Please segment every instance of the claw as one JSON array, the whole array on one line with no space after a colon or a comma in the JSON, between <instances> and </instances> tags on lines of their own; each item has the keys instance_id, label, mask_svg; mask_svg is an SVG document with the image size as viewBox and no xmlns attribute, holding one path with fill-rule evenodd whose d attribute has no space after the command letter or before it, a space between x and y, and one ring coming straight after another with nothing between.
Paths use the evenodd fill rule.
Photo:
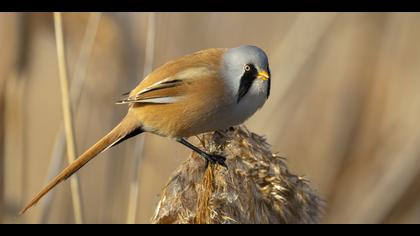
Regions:
<instances>
[{"instance_id":1,"label":"claw","mask_svg":"<svg viewBox=\"0 0 420 236\"><path fill-rule=\"evenodd\" d=\"M226 168L227 170L228 168L225 162L226 160L227 159L223 156L219 155L209 155L209 156L212 161L212 163L216 163Z\"/></svg>"},{"instance_id":2,"label":"claw","mask_svg":"<svg viewBox=\"0 0 420 236\"><path fill-rule=\"evenodd\" d=\"M224 162L218 162L218 164L219 164L227 169L228 169L228 168L227 164L223 161Z\"/></svg>"}]
</instances>

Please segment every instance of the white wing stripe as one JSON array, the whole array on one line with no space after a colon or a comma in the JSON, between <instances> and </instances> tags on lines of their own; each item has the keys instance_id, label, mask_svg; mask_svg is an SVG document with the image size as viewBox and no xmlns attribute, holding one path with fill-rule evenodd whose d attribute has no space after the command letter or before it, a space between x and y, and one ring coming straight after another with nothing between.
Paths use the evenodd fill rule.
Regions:
<instances>
[{"instance_id":1,"label":"white wing stripe","mask_svg":"<svg viewBox=\"0 0 420 236\"><path fill-rule=\"evenodd\" d=\"M143 103L162 103L160 104L169 103L175 103L183 98L185 96L173 96L171 97L162 97L154 98L144 99L136 101L136 102Z\"/></svg>"},{"instance_id":2,"label":"white wing stripe","mask_svg":"<svg viewBox=\"0 0 420 236\"><path fill-rule=\"evenodd\" d=\"M137 96L142 94L150 90L154 89L159 85L162 83L172 80L172 77L170 77L161 81L159 81L153 84L146 88L145 88L137 93ZM164 86L160 88L169 87L173 85L171 85L161 85Z\"/></svg>"}]
</instances>

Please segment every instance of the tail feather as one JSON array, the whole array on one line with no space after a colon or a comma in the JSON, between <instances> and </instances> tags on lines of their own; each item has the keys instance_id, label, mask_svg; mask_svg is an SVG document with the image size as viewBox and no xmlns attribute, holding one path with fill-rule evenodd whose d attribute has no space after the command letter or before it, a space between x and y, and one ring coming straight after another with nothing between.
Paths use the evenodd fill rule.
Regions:
<instances>
[{"instance_id":1,"label":"tail feather","mask_svg":"<svg viewBox=\"0 0 420 236\"><path fill-rule=\"evenodd\" d=\"M129 113L117 126L95 144L83 153L80 157L70 164L63 170L40 191L21 211L20 214L24 213L33 206L46 194L57 185L68 178L96 156L100 153L117 144L125 140L143 132L141 127L136 120L131 117Z\"/></svg>"}]
</instances>

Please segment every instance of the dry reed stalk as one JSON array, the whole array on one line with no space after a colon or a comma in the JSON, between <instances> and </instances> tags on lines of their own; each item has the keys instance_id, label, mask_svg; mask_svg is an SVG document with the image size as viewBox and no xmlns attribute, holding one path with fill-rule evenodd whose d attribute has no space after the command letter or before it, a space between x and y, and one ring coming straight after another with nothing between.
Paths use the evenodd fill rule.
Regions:
<instances>
[{"instance_id":1,"label":"dry reed stalk","mask_svg":"<svg viewBox=\"0 0 420 236\"><path fill-rule=\"evenodd\" d=\"M70 90L70 96L73 113L75 117L77 116L81 95L85 84L88 64L92 51L101 18L101 13L96 12L94 13L90 13L83 38L82 44L76 64ZM59 173L61 166L62 160L65 154L65 145L66 139L63 124L61 124L56 136L53 148L52 155L49 166L47 176L44 182L46 183L56 175ZM40 223L47 223L52 203L53 194L48 194L41 204L41 214Z\"/></svg>"},{"instance_id":2,"label":"dry reed stalk","mask_svg":"<svg viewBox=\"0 0 420 236\"><path fill-rule=\"evenodd\" d=\"M62 106L63 112L64 126L66 137L68 162L70 163L74 161L76 157L76 150L74 134L73 118L71 110L71 103L69 94L67 70L66 63L64 45L63 30L62 15L58 12L54 12L54 22L56 38L57 50L59 73L60 84L62 96ZM79 224L83 222L83 216L81 202L80 188L78 179L77 175L70 179L72 197L75 222Z\"/></svg>"},{"instance_id":3,"label":"dry reed stalk","mask_svg":"<svg viewBox=\"0 0 420 236\"><path fill-rule=\"evenodd\" d=\"M139 183L140 183L139 176L139 172L141 168L141 159L143 155L145 146L144 144L146 137L145 135L141 135L135 142L135 148L133 158L133 163L131 171L131 178L129 198L128 205L127 215L127 219L126 223L130 224L134 224L136 222L136 218L138 207ZM147 38L145 47L146 49L145 54L145 58L143 70L143 78L145 78L152 70L154 58L155 41L156 27L156 13L151 12L148 17Z\"/></svg>"},{"instance_id":4,"label":"dry reed stalk","mask_svg":"<svg viewBox=\"0 0 420 236\"><path fill-rule=\"evenodd\" d=\"M207 168L204 174L202 188L199 190L203 192L202 193L201 197L197 199L197 204L196 217L195 217L193 222L197 224L206 224L211 223L210 209L210 205L209 207L211 193L214 192L215 187L214 184L214 173L213 168Z\"/></svg>"},{"instance_id":5,"label":"dry reed stalk","mask_svg":"<svg viewBox=\"0 0 420 236\"><path fill-rule=\"evenodd\" d=\"M229 170L219 166L211 165L206 169L202 158L195 153L185 162L181 166L171 179L164 189L158 206L152 219L152 223L318 223L322 212L323 202L302 177L291 174L288 169L283 158L271 152L270 147L264 138L248 131L243 125L224 132L207 133L203 135L203 148L209 152L218 152L226 157Z\"/></svg>"},{"instance_id":6,"label":"dry reed stalk","mask_svg":"<svg viewBox=\"0 0 420 236\"><path fill-rule=\"evenodd\" d=\"M4 222L3 221L4 209L4 181L5 177L4 160L4 144L5 130L4 128L5 124L4 120L5 108L4 110L5 104L5 93L4 88L0 83L0 91L2 91L0 94L0 223Z\"/></svg>"}]
</instances>

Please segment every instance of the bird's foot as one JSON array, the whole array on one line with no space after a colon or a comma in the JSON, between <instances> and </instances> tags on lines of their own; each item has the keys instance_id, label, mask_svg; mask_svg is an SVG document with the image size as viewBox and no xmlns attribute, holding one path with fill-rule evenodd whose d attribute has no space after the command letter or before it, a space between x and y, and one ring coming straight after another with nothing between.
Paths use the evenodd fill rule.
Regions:
<instances>
[{"instance_id":1,"label":"bird's foot","mask_svg":"<svg viewBox=\"0 0 420 236\"><path fill-rule=\"evenodd\" d=\"M228 168L225 162L226 160L227 159L223 156L215 154L203 154L202 156L205 158L206 162L206 168L207 168L209 163L214 164L218 164L228 169Z\"/></svg>"},{"instance_id":2,"label":"bird's foot","mask_svg":"<svg viewBox=\"0 0 420 236\"><path fill-rule=\"evenodd\" d=\"M226 129L220 130L216 130L215 132L220 135L227 136L223 133L227 133L232 132L236 129L233 127L233 126Z\"/></svg>"}]
</instances>

